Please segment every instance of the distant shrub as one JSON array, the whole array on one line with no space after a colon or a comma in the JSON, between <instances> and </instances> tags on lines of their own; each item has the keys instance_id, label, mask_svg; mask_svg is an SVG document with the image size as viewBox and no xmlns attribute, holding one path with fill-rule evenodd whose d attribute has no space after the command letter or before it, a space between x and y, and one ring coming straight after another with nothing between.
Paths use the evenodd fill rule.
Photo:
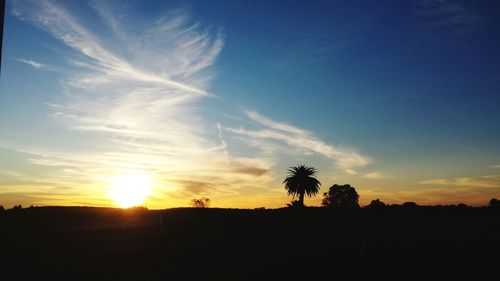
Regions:
<instances>
[{"instance_id":1,"label":"distant shrub","mask_svg":"<svg viewBox=\"0 0 500 281\"><path fill-rule=\"evenodd\" d=\"M372 200L369 205L368 204L365 208L373 209L378 208L382 208L386 206L386 204L378 199L374 200Z\"/></svg>"},{"instance_id":2,"label":"distant shrub","mask_svg":"<svg viewBox=\"0 0 500 281\"><path fill-rule=\"evenodd\" d=\"M286 204L286 207L291 208L299 208L304 207L303 203L299 200L292 200L291 202Z\"/></svg>"},{"instance_id":3,"label":"distant shrub","mask_svg":"<svg viewBox=\"0 0 500 281\"><path fill-rule=\"evenodd\" d=\"M414 208L419 206L414 202L404 202L401 206L404 208Z\"/></svg>"},{"instance_id":4,"label":"distant shrub","mask_svg":"<svg viewBox=\"0 0 500 281\"><path fill-rule=\"evenodd\" d=\"M191 200L190 205L195 208L208 208L210 204L210 199L205 197L201 197L203 198L195 198Z\"/></svg>"},{"instance_id":5,"label":"distant shrub","mask_svg":"<svg viewBox=\"0 0 500 281\"><path fill-rule=\"evenodd\" d=\"M490 200L488 207L493 208L500 208L500 200L499 200L495 198L494 198Z\"/></svg>"},{"instance_id":6,"label":"distant shrub","mask_svg":"<svg viewBox=\"0 0 500 281\"><path fill-rule=\"evenodd\" d=\"M16 205L12 207L12 210L17 211L22 210L22 205Z\"/></svg>"}]
</instances>

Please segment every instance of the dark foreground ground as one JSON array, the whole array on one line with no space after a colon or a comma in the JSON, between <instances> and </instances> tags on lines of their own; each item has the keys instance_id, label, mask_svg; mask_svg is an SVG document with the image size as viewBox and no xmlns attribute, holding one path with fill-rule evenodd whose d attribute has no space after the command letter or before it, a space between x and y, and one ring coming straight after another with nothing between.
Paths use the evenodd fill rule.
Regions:
<instances>
[{"instance_id":1,"label":"dark foreground ground","mask_svg":"<svg viewBox=\"0 0 500 281\"><path fill-rule=\"evenodd\" d=\"M0 280L65 280L342 280L358 280L362 279L391 280L443 279L500 280L500 211L471 208L450 210L430 208L371 211L365 209L352 212L344 212L319 208L266 210L178 209L159 211L88 208L43 207L0 213Z\"/></svg>"}]
</instances>

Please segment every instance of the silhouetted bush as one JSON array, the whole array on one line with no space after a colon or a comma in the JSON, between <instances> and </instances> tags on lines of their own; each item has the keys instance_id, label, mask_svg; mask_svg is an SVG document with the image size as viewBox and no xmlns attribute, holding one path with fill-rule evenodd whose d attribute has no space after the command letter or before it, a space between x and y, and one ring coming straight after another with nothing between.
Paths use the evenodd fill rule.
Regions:
<instances>
[{"instance_id":1,"label":"silhouetted bush","mask_svg":"<svg viewBox=\"0 0 500 281\"><path fill-rule=\"evenodd\" d=\"M404 208L415 208L419 206L414 202L404 202L401 206Z\"/></svg>"},{"instance_id":2,"label":"silhouetted bush","mask_svg":"<svg viewBox=\"0 0 500 281\"><path fill-rule=\"evenodd\" d=\"M208 208L210 203L210 199L205 197L203 197L198 199L196 198L192 199L190 204L191 204L192 207L197 208Z\"/></svg>"},{"instance_id":3,"label":"silhouetted bush","mask_svg":"<svg viewBox=\"0 0 500 281\"><path fill-rule=\"evenodd\" d=\"M323 196L322 206L328 207L348 209L355 209L360 207L358 202L359 196L356 191L354 187L353 187L348 184L344 185L339 185L335 184L330 187L329 191L324 193Z\"/></svg>"},{"instance_id":4,"label":"silhouetted bush","mask_svg":"<svg viewBox=\"0 0 500 281\"><path fill-rule=\"evenodd\" d=\"M11 210L16 211L22 210L22 205L14 205Z\"/></svg>"},{"instance_id":5,"label":"silhouetted bush","mask_svg":"<svg viewBox=\"0 0 500 281\"><path fill-rule=\"evenodd\" d=\"M286 207L291 208L297 208L304 207L303 203L300 202L300 200L293 200L289 203L287 203Z\"/></svg>"},{"instance_id":6,"label":"silhouetted bush","mask_svg":"<svg viewBox=\"0 0 500 281\"><path fill-rule=\"evenodd\" d=\"M494 198L490 200L488 207L491 208L500 208L500 200L499 200L495 198Z\"/></svg>"},{"instance_id":7,"label":"silhouetted bush","mask_svg":"<svg viewBox=\"0 0 500 281\"><path fill-rule=\"evenodd\" d=\"M0 213L2 213L6 210L5 209L1 204L0 206Z\"/></svg>"},{"instance_id":8,"label":"silhouetted bush","mask_svg":"<svg viewBox=\"0 0 500 281\"><path fill-rule=\"evenodd\" d=\"M374 200L372 200L369 205L368 205L364 208L374 209L378 208L382 208L386 206L386 204L378 199Z\"/></svg>"}]
</instances>

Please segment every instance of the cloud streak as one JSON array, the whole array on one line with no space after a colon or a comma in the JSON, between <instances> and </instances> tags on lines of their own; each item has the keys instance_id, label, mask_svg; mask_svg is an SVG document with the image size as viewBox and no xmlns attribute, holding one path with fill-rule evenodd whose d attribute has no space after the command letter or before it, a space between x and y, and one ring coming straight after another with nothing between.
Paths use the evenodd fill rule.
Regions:
<instances>
[{"instance_id":1,"label":"cloud streak","mask_svg":"<svg viewBox=\"0 0 500 281\"><path fill-rule=\"evenodd\" d=\"M252 139L269 140L277 141L302 151L315 153L334 160L337 167L352 175L357 173L354 168L363 167L371 163L372 159L357 152L340 146L336 146L326 143L315 136L312 132L281 122L275 121L254 111L246 111L244 113L250 120L261 126L261 129L253 130L247 130L242 127L238 128L224 128L229 132Z\"/></svg>"},{"instance_id":2,"label":"cloud streak","mask_svg":"<svg viewBox=\"0 0 500 281\"><path fill-rule=\"evenodd\" d=\"M366 178L371 179L384 179L384 176L378 172L369 172L371 173L367 173L363 176Z\"/></svg>"},{"instance_id":3,"label":"cloud streak","mask_svg":"<svg viewBox=\"0 0 500 281\"><path fill-rule=\"evenodd\" d=\"M16 60L25 64L29 65L35 69L39 70L42 69L46 69L47 67L47 65L41 63L33 60L28 59L18 58Z\"/></svg>"},{"instance_id":4,"label":"cloud streak","mask_svg":"<svg viewBox=\"0 0 500 281\"><path fill-rule=\"evenodd\" d=\"M470 177L460 177L448 179L431 179L420 181L419 184L437 185L454 186L472 187L487 188L496 188L500 187L500 175L486 175L488 176Z\"/></svg>"},{"instance_id":5,"label":"cloud streak","mask_svg":"<svg viewBox=\"0 0 500 281\"><path fill-rule=\"evenodd\" d=\"M87 66L104 74L121 78L168 86L194 93L205 95L208 93L193 83L191 83L175 79L167 72L159 73L140 63L145 61L145 54L150 55L148 46L137 46L133 49L129 48L124 52L127 57L138 58L133 60L127 59L105 47L101 38L77 22L74 17L61 7L49 1L32 1L29 6L25 5L22 10L16 9L17 16L33 22L39 27L51 33L54 37L81 54L91 59ZM209 66L218 54L223 45L221 35L217 35L213 40L207 35L195 32L188 33L183 38L182 33L192 27L186 27L186 18L181 15L176 15L177 18L170 19L170 15L154 23L149 29L143 31L143 35L136 38L119 38L126 42L115 42L128 44L123 46L138 45L133 44L135 40L140 41L152 39L147 37L160 38L161 34L182 41L175 46L160 46L167 41L151 42L159 44L150 47L172 47L177 49L184 48L181 59L185 59L184 68L178 74L188 76ZM160 66L154 68L158 69L174 61L166 60L155 55L158 60L155 64ZM112 15L99 10L100 14L106 14L109 18L102 20L117 22ZM118 33L119 26L115 26L114 32ZM93 7L104 9L102 5L97 5ZM201 58L202 54L208 57ZM146 51L143 55L140 51Z\"/></svg>"},{"instance_id":6,"label":"cloud streak","mask_svg":"<svg viewBox=\"0 0 500 281\"><path fill-rule=\"evenodd\" d=\"M416 17L428 26L436 28L445 28L452 31L455 35L463 35L474 29L479 20L477 16L460 1L452 0L419 0L413 2L416 6L415 13Z\"/></svg>"}]
</instances>

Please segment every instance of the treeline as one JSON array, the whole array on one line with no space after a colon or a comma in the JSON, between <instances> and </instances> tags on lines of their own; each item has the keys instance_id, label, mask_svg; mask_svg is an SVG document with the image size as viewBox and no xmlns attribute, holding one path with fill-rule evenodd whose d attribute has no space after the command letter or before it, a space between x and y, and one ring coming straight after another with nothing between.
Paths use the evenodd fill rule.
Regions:
<instances>
[{"instance_id":1,"label":"treeline","mask_svg":"<svg viewBox=\"0 0 500 281\"><path fill-rule=\"evenodd\" d=\"M302 165L288 168L288 175L283 182L288 195L292 195L292 201L286 206L292 208L298 208L305 207L304 200L306 194L309 197L315 196L319 191L321 183L316 177L317 170L313 167ZM343 209L359 209L359 196L354 187L348 184L341 185L333 184L327 192L323 193L322 205L323 207ZM379 199L371 201L365 208L370 209L393 208L401 208L408 209L422 207L414 202L405 202L400 205L398 204L387 205ZM445 207L450 208L472 208L464 203L456 205L439 205L431 207L441 208ZM494 197L490 201L487 208L500 208L500 201Z\"/></svg>"},{"instance_id":2,"label":"treeline","mask_svg":"<svg viewBox=\"0 0 500 281\"><path fill-rule=\"evenodd\" d=\"M464 203L441 205L419 205L414 202L405 202L401 204L386 204L382 201L378 199L373 200L367 205L361 208L358 204L351 202L346 204L335 201L330 197L326 197L329 199L324 199L321 207L344 210L360 209L381 210L383 209L388 210L395 210L440 209L456 210L477 209L489 209L500 210L500 200L494 198L489 201L488 205L481 207L473 207ZM0 205L0 214L10 212L16 212L24 210L43 208L51 208L50 206L46 207L31 206L23 209L22 205L16 205L9 209L7 209ZM130 212L146 212L149 210L145 207L133 207L126 209ZM298 208L299 206L295 203L290 203L285 206L291 208ZM208 205L201 206L192 204L192 208L208 208ZM270 210L265 207L258 207L253 210ZM114 208L106 208L90 207L93 209L116 209ZM70 209L73 207L66 207L63 209ZM81 208L88 208L86 207L78 207Z\"/></svg>"},{"instance_id":3,"label":"treeline","mask_svg":"<svg viewBox=\"0 0 500 281\"><path fill-rule=\"evenodd\" d=\"M304 200L306 195L309 197L316 196L319 192L321 183L316 177L317 170L313 167L302 165L288 168L288 175L283 182L288 195L292 195L292 201L285 206L291 208L301 208L305 207ZM354 187L348 184L341 185L337 184L333 184L328 191L323 193L321 206L326 208L349 209L360 209L359 196ZM388 205L378 199L374 199L364 208L371 209L376 209L389 208L396 209L400 208L409 209L423 207L466 209L472 207L463 203L448 205L426 206L420 206L414 202L405 202L401 204L394 204ZM189 204L194 208L208 208L211 202L209 198L205 197L191 199ZM487 208L500 209L500 200L493 198L489 201ZM20 205L14 205L9 211L18 211L24 208ZM0 205L0 213L8 211L4 207ZM263 206L255 209L265 209Z\"/></svg>"},{"instance_id":4,"label":"treeline","mask_svg":"<svg viewBox=\"0 0 500 281\"><path fill-rule=\"evenodd\" d=\"M348 184L342 185L335 184L330 187L328 192L323 193L323 197L321 206L326 208L347 209L360 209L359 200L359 196L354 187ZM435 205L418 205L417 203L410 201L404 202L400 204L387 204L379 199L376 199L371 201L368 205L364 206L363 209L406 209L429 208L467 209L473 207L464 203L441 205L443 204ZM488 205L487 205L482 208L500 209L500 200L494 198L489 201ZM299 204L298 200L293 201L286 206L288 207L306 207Z\"/></svg>"}]
</instances>

